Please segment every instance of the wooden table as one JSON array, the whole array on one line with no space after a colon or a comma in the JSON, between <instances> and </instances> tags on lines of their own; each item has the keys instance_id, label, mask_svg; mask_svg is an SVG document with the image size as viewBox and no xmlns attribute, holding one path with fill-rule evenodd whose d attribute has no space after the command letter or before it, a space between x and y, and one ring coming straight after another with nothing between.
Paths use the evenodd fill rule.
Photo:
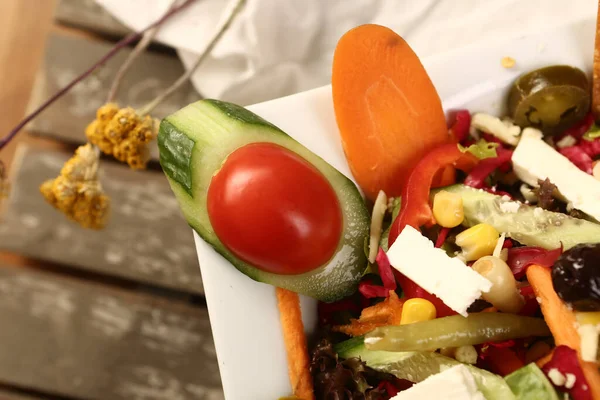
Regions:
<instances>
[{"instance_id":1,"label":"wooden table","mask_svg":"<svg viewBox=\"0 0 600 400\"><path fill-rule=\"evenodd\" d=\"M14 143L0 152L0 158L9 168L13 188L0 216L0 399L198 399L215 400L223 398L218 368L191 231L185 222L157 162L152 163L148 171L135 172L109 159L101 161L101 180L113 203L112 219L105 231L85 231L46 204L39 193L39 185L46 179L55 177L75 147L85 141L84 128L94 117L95 110L105 99L109 80L129 50L125 51L33 121ZM0 136L5 134L31 109L104 54L113 43L129 31L90 0L2 0L0 6L0 76L4 77L0 97ZM156 45L136 62L135 71L125 79L119 101L135 107L145 103L184 71L173 50ZM159 118L200 97L189 84L157 110Z\"/></svg>"}]
</instances>

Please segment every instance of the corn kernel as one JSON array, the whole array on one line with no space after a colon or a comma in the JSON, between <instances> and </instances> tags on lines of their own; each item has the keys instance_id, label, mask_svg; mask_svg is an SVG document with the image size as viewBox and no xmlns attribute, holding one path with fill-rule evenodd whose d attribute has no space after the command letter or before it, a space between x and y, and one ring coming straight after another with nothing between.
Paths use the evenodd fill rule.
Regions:
<instances>
[{"instance_id":1,"label":"corn kernel","mask_svg":"<svg viewBox=\"0 0 600 400\"><path fill-rule=\"evenodd\" d=\"M443 190L435 194L433 201L433 214L436 221L440 226L447 228L452 228L461 224L464 219L464 213L462 196L458 194L448 192Z\"/></svg>"},{"instance_id":2,"label":"corn kernel","mask_svg":"<svg viewBox=\"0 0 600 400\"><path fill-rule=\"evenodd\" d=\"M434 305L429 301L425 299L418 298L414 298L406 301L402 307L402 311L400 324L402 325L431 320L436 318L436 310Z\"/></svg>"},{"instance_id":3,"label":"corn kernel","mask_svg":"<svg viewBox=\"0 0 600 400\"><path fill-rule=\"evenodd\" d=\"M492 254L498 240L500 233L492 226L485 223L481 223L470 228L462 232L456 236L456 244L462 248L463 254L467 261L477 260L482 257Z\"/></svg>"}]
</instances>

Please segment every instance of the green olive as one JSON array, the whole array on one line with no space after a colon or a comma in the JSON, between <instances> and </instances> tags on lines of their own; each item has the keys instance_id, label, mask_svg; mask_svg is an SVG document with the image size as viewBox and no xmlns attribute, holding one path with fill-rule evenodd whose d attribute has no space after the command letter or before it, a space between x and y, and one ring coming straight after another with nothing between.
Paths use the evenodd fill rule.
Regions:
<instances>
[{"instance_id":1,"label":"green olive","mask_svg":"<svg viewBox=\"0 0 600 400\"><path fill-rule=\"evenodd\" d=\"M563 131L585 117L590 108L590 90L588 80L584 72L576 68L564 65L556 65L534 70L519 77L513 84L508 97L508 109L515 123L522 127L534 127L540 129L545 135L553 135Z\"/></svg>"}]
</instances>

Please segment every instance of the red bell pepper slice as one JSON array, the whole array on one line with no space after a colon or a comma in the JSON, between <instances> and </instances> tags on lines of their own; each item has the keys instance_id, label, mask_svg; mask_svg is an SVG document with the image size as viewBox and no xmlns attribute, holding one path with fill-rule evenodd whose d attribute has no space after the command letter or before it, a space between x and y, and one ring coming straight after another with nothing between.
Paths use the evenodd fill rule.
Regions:
<instances>
[{"instance_id":1,"label":"red bell pepper slice","mask_svg":"<svg viewBox=\"0 0 600 400\"><path fill-rule=\"evenodd\" d=\"M496 148L497 153L497 157L484 159L476 166L466 178L464 184L476 188L483 188L485 185L485 179L495 170L510 161L513 153L511 150L508 150L501 147Z\"/></svg>"},{"instance_id":2,"label":"red bell pepper slice","mask_svg":"<svg viewBox=\"0 0 600 400\"><path fill-rule=\"evenodd\" d=\"M450 228L442 227L444 228L441 228L435 243L435 247L437 248L441 248L446 240L450 231Z\"/></svg>"},{"instance_id":3,"label":"red bell pepper slice","mask_svg":"<svg viewBox=\"0 0 600 400\"><path fill-rule=\"evenodd\" d=\"M516 279L521 279L525 274L528 266L536 264L549 268L551 268L563 252L562 246L552 250L548 250L538 247L518 247L509 249L507 263L509 266Z\"/></svg>"},{"instance_id":4,"label":"red bell pepper slice","mask_svg":"<svg viewBox=\"0 0 600 400\"><path fill-rule=\"evenodd\" d=\"M468 138L471 121L471 116L468 110L460 109L462 110L457 110L449 114L449 118L451 122L449 130L450 135L457 142L461 143Z\"/></svg>"},{"instance_id":5,"label":"red bell pepper slice","mask_svg":"<svg viewBox=\"0 0 600 400\"><path fill-rule=\"evenodd\" d=\"M467 152L463 153L456 144L452 143L439 146L427 154L415 167L410 174L401 194L402 201L400 215L393 221L387 243L391 246L405 226L409 225L417 229L426 224L433 224L434 220L431 207L429 203L430 190L435 176L439 170L448 166L453 166L462 170L468 171L479 162L478 158ZM401 273L394 271L395 276L403 291L406 298L422 298L430 301L436 308L437 316L441 317L457 314L436 296L429 293Z\"/></svg>"},{"instance_id":6,"label":"red bell pepper slice","mask_svg":"<svg viewBox=\"0 0 600 400\"><path fill-rule=\"evenodd\" d=\"M402 190L401 195L402 201L400 213L391 226L388 242L390 247L403 229L408 225L418 229L423 225L434 223L433 215L429 202L430 191L434 177L439 170L450 165L462 170L469 170L480 161L472 154L467 152L463 153L456 144L451 143L439 146L427 154L414 168L410 174Z\"/></svg>"}]
</instances>

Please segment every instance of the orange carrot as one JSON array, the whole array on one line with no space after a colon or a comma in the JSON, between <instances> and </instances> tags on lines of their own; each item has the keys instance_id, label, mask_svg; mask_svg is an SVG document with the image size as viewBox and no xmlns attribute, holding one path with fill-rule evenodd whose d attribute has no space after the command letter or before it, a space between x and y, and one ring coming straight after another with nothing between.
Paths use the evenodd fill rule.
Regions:
<instances>
[{"instance_id":1,"label":"orange carrot","mask_svg":"<svg viewBox=\"0 0 600 400\"><path fill-rule=\"evenodd\" d=\"M535 294L541 301L540 306L546 322L554 337L556 345L565 345L577 351L579 355L579 361L589 385L593 398L600 399L600 375L597 364L590 362L586 362L581 359L580 337L576 329L576 319L574 313L570 311L554 290L550 270L544 267L536 265L532 265L527 270L527 278L533 289ZM542 359L547 362L549 358Z\"/></svg>"},{"instance_id":2,"label":"orange carrot","mask_svg":"<svg viewBox=\"0 0 600 400\"><path fill-rule=\"evenodd\" d=\"M363 335L381 326L396 325L400 325L402 311L404 300L399 298L394 291L389 291L389 297L385 300L375 305L363 309L359 319L352 319L349 324L333 326L332 329L335 332L340 332L354 337Z\"/></svg>"},{"instance_id":3,"label":"orange carrot","mask_svg":"<svg viewBox=\"0 0 600 400\"><path fill-rule=\"evenodd\" d=\"M309 359L307 347L307 342L303 325L298 294L281 288L276 288L276 293L278 301L278 305L287 355L289 376L294 395L302 400L314 400L314 393L312 377L309 368Z\"/></svg>"},{"instance_id":4,"label":"orange carrot","mask_svg":"<svg viewBox=\"0 0 600 400\"><path fill-rule=\"evenodd\" d=\"M398 196L411 168L431 149L450 140L444 114L439 96L420 60L403 38L384 26L366 24L348 31L338 42L333 58L332 87L334 107L337 124L341 134L344 151L353 175L361 188L371 200L375 200L379 190L383 190L390 196Z\"/></svg>"}]
</instances>

